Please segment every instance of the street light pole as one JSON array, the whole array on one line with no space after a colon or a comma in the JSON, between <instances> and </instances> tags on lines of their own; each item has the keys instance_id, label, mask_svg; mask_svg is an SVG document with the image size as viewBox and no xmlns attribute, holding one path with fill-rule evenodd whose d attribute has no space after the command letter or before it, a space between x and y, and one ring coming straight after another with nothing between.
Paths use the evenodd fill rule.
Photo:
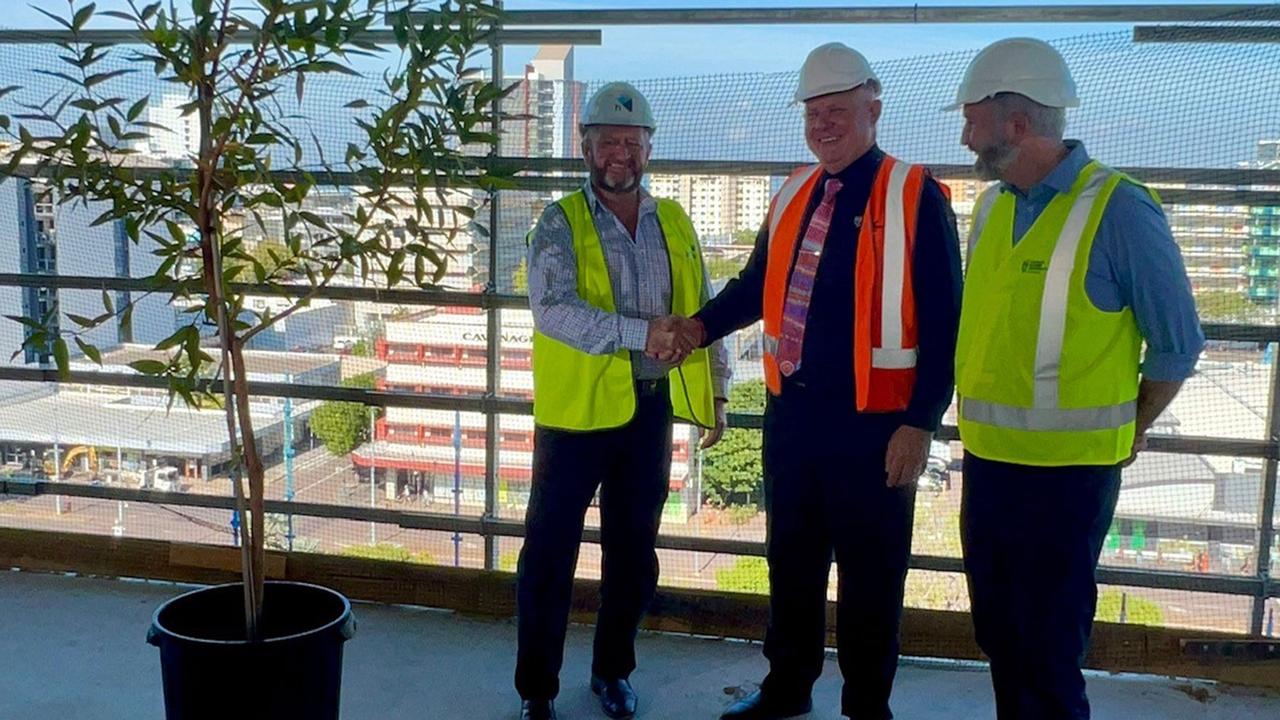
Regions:
<instances>
[{"instance_id":1,"label":"street light pole","mask_svg":"<svg viewBox=\"0 0 1280 720\"><path fill-rule=\"evenodd\" d=\"M118 501L116 528L113 529L118 536L123 536L124 530L124 511L125 505L124 501ZM117 444L116 453L116 477L119 484L123 485L124 472L121 446Z\"/></svg>"},{"instance_id":2,"label":"street light pole","mask_svg":"<svg viewBox=\"0 0 1280 720\"><path fill-rule=\"evenodd\" d=\"M460 412L455 410L455 426L452 440L455 452L454 475L454 486L453 490L454 500L454 516L460 515L460 499L461 495L460 480L460 460L462 444L462 432L460 422ZM454 555L455 567L460 567L460 547L462 539L461 534L455 530L452 538L454 546Z\"/></svg>"},{"instance_id":3,"label":"street light pole","mask_svg":"<svg viewBox=\"0 0 1280 720\"><path fill-rule=\"evenodd\" d=\"M370 422L369 435L370 471L369 475L370 483L370 509L376 508L376 413L376 407L370 407ZM377 542L376 535L376 522L370 521L370 545L374 546Z\"/></svg>"},{"instance_id":4,"label":"street light pole","mask_svg":"<svg viewBox=\"0 0 1280 720\"><path fill-rule=\"evenodd\" d=\"M61 478L60 467L60 448L58 443L55 439L53 446L53 462L52 481L56 482L60 482ZM55 495L55 511L57 515L61 515L63 511L62 495Z\"/></svg>"},{"instance_id":5,"label":"street light pole","mask_svg":"<svg viewBox=\"0 0 1280 720\"><path fill-rule=\"evenodd\" d=\"M295 499L294 465L292 402L291 397L285 397L283 407L283 456L285 468L285 500L291 503ZM293 515L291 511L287 516L287 529L286 538L289 551L294 551L294 520ZM286 383L292 384L293 379L291 374L286 374Z\"/></svg>"}]
</instances>

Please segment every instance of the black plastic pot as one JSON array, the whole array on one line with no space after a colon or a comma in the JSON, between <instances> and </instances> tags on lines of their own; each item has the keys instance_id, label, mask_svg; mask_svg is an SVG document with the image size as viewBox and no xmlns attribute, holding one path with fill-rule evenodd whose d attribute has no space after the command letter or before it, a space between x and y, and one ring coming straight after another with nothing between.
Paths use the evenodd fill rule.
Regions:
<instances>
[{"instance_id":1,"label":"black plastic pot","mask_svg":"<svg viewBox=\"0 0 1280 720\"><path fill-rule=\"evenodd\" d=\"M343 644L355 634L355 621L349 601L336 591L310 584L268 581L264 594L263 641L252 643L245 641L243 586L237 583L200 589L169 600L156 611L146 640L160 649L166 720L224 719L239 718L333 720L339 718Z\"/></svg>"}]
</instances>

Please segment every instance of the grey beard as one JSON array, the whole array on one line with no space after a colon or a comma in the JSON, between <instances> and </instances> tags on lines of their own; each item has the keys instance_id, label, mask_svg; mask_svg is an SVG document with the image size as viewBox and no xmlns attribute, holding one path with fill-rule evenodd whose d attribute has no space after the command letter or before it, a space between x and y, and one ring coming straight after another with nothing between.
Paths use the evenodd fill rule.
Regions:
<instances>
[{"instance_id":1,"label":"grey beard","mask_svg":"<svg viewBox=\"0 0 1280 720\"><path fill-rule=\"evenodd\" d=\"M634 174L631 181L623 186L616 186L610 183L607 178L607 171L592 169L592 180L594 184L611 192L622 194L633 192L638 189L641 183L642 175L639 173Z\"/></svg>"},{"instance_id":2,"label":"grey beard","mask_svg":"<svg viewBox=\"0 0 1280 720\"><path fill-rule=\"evenodd\" d=\"M1004 174L1016 159L1018 152L1016 147L1004 144L1000 144L985 149L978 153L974 165L976 172L981 179L989 181L1000 180Z\"/></svg>"}]
</instances>

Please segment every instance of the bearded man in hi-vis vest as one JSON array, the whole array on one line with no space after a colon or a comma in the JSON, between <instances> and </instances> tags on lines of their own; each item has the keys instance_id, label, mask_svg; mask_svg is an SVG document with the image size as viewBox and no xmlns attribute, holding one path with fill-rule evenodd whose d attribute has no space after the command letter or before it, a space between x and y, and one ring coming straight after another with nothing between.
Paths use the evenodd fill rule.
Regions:
<instances>
[{"instance_id":1,"label":"bearded man in hi-vis vest","mask_svg":"<svg viewBox=\"0 0 1280 720\"><path fill-rule=\"evenodd\" d=\"M876 125L881 113L880 83L862 54L835 42L813 50L801 70L795 100L804 104L805 141L819 162L794 173L776 195L745 270L680 330L702 345L763 319L764 373L768 394L764 423L763 469L770 585L770 618L763 650L771 667L759 690L730 706L721 717L745 720L788 717L810 711L812 686L823 668L829 571L833 553L839 569L837 642L843 679L842 712L858 720L890 719L889 700L898 659L901 606L910 550L916 481L926 465L933 434L953 396L953 356L961 288L958 240L945 190L922 167L889 156L875 145Z\"/></svg>"},{"instance_id":2,"label":"bearded man in hi-vis vest","mask_svg":"<svg viewBox=\"0 0 1280 720\"><path fill-rule=\"evenodd\" d=\"M590 176L583 188L548 206L530 236L528 259L529 300L534 320L533 365L535 444L525 540L517 568L518 649L515 679L525 720L555 719L553 700L557 694L576 563L587 509L599 487L602 575L590 684L609 718L632 718L639 701L628 679L636 664L635 642L638 625L655 592L659 572L655 543L672 473L672 416L699 426L703 448L714 444L723 433L729 372L724 349L678 347L669 316L693 314L707 300L710 285L694 227L679 203L652 197L640 186L656 126L650 104L633 86L619 82L605 84L586 104L582 122L582 151Z\"/></svg>"},{"instance_id":3,"label":"bearded man in hi-vis vest","mask_svg":"<svg viewBox=\"0 0 1280 720\"><path fill-rule=\"evenodd\" d=\"M961 521L963 549L977 641L989 658L999 720L1085 720L1091 715L1081 668L1095 612L1095 570L1119 495L1122 469L1145 447L1145 434L1192 372L1204 344L1190 285L1156 194L1133 179L1090 159L1080 141L1064 140L1065 108L1079 105L1075 84L1063 57L1039 39L1014 38L996 42L979 53L969 65L950 110L963 110L962 143L977 155L976 170L982 179L997 180L975 203L956 363L959 429L965 449Z\"/></svg>"}]
</instances>

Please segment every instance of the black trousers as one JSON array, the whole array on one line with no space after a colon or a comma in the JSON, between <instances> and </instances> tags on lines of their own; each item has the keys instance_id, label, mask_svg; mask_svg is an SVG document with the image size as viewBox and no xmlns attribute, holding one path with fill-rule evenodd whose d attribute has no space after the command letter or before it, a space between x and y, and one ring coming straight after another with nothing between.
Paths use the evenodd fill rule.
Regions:
<instances>
[{"instance_id":1,"label":"black trousers","mask_svg":"<svg viewBox=\"0 0 1280 720\"><path fill-rule=\"evenodd\" d=\"M526 516L526 537L519 561L517 585L518 645L515 686L522 699L552 699L558 691L574 576L586 511L599 486L603 561L600 605L595 633L592 673L606 679L627 678L636 666L634 646L638 625L655 592L659 570L655 546L662 510L669 490L672 412L666 383L646 385L638 394L636 414L626 426L608 431L572 432L536 427L531 495Z\"/></svg>"},{"instance_id":2,"label":"black trousers","mask_svg":"<svg viewBox=\"0 0 1280 720\"><path fill-rule=\"evenodd\" d=\"M1096 608L1096 569L1103 540L1112 521L1122 476L1118 466L1034 467L987 460L965 453L961 521L963 552L977 642L989 658L999 720L1087 720L1091 715L1081 671Z\"/></svg>"},{"instance_id":3,"label":"black trousers","mask_svg":"<svg viewBox=\"0 0 1280 720\"><path fill-rule=\"evenodd\" d=\"M843 681L842 706L844 714L857 720L890 719L889 699L897 666L903 593L911 542L915 487L893 489L886 487L885 454L890 436L901 424L896 416L825 417L813 410L802 393L788 389L781 399L770 398L764 423L764 481L770 585L770 619L763 650L771 668L761 687L766 693L789 697L807 697L823 666L827 624L826 607L832 553L838 563L837 649Z\"/></svg>"}]
</instances>

